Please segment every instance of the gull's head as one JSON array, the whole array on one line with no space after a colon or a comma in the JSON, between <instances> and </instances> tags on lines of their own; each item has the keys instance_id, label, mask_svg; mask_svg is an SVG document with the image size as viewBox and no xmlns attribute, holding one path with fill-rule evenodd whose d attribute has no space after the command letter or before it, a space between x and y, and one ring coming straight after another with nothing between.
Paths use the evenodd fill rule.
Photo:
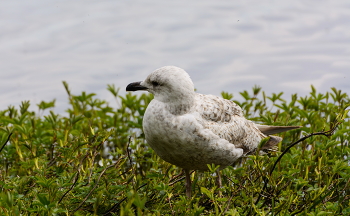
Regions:
<instances>
[{"instance_id":1,"label":"gull's head","mask_svg":"<svg viewBox=\"0 0 350 216\"><path fill-rule=\"evenodd\" d=\"M182 69L178 67L172 66L166 66L158 69L151 73L144 81L131 83L126 87L126 91L130 91L145 90L153 94L155 99L164 102L168 102L183 101L187 99L193 99L194 91L194 86L192 81L187 73Z\"/></svg>"}]
</instances>

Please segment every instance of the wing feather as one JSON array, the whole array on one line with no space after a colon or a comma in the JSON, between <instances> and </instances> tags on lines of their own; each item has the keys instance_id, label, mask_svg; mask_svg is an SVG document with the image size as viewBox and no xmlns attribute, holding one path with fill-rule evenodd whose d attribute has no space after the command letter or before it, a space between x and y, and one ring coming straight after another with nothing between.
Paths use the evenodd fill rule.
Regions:
<instances>
[{"instance_id":1,"label":"wing feather","mask_svg":"<svg viewBox=\"0 0 350 216\"><path fill-rule=\"evenodd\" d=\"M287 131L299 128L302 126L277 126L261 125L256 125L257 127L262 133L266 135L270 135Z\"/></svg>"},{"instance_id":2,"label":"wing feather","mask_svg":"<svg viewBox=\"0 0 350 216\"><path fill-rule=\"evenodd\" d=\"M241 148L246 152L254 151L256 149L262 138L266 137L256 126L254 123L246 119L243 115L242 109L238 105L231 101L227 100L211 95L205 95L197 94L196 106L196 110L202 118L199 121L205 128L210 130L221 138L226 140L235 145L236 147Z\"/></svg>"},{"instance_id":3,"label":"wing feather","mask_svg":"<svg viewBox=\"0 0 350 216\"><path fill-rule=\"evenodd\" d=\"M202 117L207 120L220 123L221 122L231 122L233 116L239 116L243 117L243 112L240 106L239 106L232 101L228 100L212 95L208 95L196 94L196 111L201 114Z\"/></svg>"}]
</instances>

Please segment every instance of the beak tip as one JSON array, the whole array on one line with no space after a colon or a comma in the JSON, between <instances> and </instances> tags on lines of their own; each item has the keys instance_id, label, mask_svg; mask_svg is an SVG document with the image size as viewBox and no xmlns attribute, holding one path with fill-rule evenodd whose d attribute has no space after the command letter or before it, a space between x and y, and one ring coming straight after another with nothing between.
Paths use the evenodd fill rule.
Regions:
<instances>
[{"instance_id":1,"label":"beak tip","mask_svg":"<svg viewBox=\"0 0 350 216\"><path fill-rule=\"evenodd\" d=\"M141 80L140 82L136 82L130 83L128 86L127 84L126 91L134 91L143 90L147 90L148 88L144 86L141 85Z\"/></svg>"}]
</instances>

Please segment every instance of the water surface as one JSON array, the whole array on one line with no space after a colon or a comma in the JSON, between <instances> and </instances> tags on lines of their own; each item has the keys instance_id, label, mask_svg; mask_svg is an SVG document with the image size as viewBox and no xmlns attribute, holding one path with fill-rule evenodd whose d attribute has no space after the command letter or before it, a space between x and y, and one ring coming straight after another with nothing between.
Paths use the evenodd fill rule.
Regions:
<instances>
[{"instance_id":1,"label":"water surface","mask_svg":"<svg viewBox=\"0 0 350 216\"><path fill-rule=\"evenodd\" d=\"M333 1L222 1L195 0L191 1L162 1L158 0L144 1L43 1L37 0L25 1L15 0L0 2L0 75L1 109L5 109L10 104L18 106L22 100L31 100L33 110L40 101L56 99L56 112L63 112L67 107L67 96L62 84L63 79L68 82L73 93L78 94L82 91L97 93L99 98L111 101L111 105L116 105L112 96L106 89L107 84L114 84L121 88L122 94L128 83L142 80L155 69L167 65L174 65L184 68L191 76L199 93L219 95L222 90L234 93L235 98L239 98L238 91L249 90L255 83L268 93L284 91L287 98L292 93L303 95L309 93L311 83L320 91L325 92L333 86L350 93L350 2L345 0Z\"/></svg>"}]
</instances>

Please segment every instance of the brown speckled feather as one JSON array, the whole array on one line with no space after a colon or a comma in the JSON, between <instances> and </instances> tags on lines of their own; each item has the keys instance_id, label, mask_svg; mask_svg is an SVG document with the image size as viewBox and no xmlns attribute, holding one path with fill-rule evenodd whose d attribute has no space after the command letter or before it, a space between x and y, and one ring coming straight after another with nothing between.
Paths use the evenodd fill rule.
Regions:
<instances>
[{"instance_id":1,"label":"brown speckled feather","mask_svg":"<svg viewBox=\"0 0 350 216\"><path fill-rule=\"evenodd\" d=\"M227 140L234 145L239 148L243 148L247 152L251 152L255 150L260 142L262 138L266 137L257 127L254 123L246 119L243 115L242 109L238 105L231 101L212 95L196 94L196 104L195 108L197 112L201 115L203 119L201 123L204 127L210 130L221 138Z\"/></svg>"}]
</instances>

